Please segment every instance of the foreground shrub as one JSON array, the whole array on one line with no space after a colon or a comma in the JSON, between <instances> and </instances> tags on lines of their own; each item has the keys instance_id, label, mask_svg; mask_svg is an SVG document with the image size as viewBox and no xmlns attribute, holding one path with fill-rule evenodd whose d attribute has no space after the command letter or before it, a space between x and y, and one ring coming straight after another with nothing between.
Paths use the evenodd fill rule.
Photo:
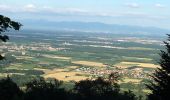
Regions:
<instances>
[{"instance_id":1,"label":"foreground shrub","mask_svg":"<svg viewBox=\"0 0 170 100\"><path fill-rule=\"evenodd\" d=\"M113 83L113 81L102 79L104 78L98 78L94 80L83 80L75 83L74 88L69 91L66 91L65 88L64 88L60 86L64 83L62 81L54 80L47 81L43 78L32 80L34 81L29 82L24 85L23 91L18 87L16 83L12 81L8 76L7 78L0 80L0 100L134 100L136 99L134 94L130 91L126 92L120 92L119 84Z\"/></svg>"},{"instance_id":2,"label":"foreground shrub","mask_svg":"<svg viewBox=\"0 0 170 100\"><path fill-rule=\"evenodd\" d=\"M23 93L20 89L15 82L13 82L8 76L7 78L1 79L0 82L0 100L21 100L23 96Z\"/></svg>"},{"instance_id":3,"label":"foreground shrub","mask_svg":"<svg viewBox=\"0 0 170 100\"><path fill-rule=\"evenodd\" d=\"M120 93L120 89L118 84L110 82L109 80L104 80L103 78L99 78L95 80L83 80L79 82L76 83L75 86L74 90L76 91L78 98L77 96L77 100L135 100L135 96L131 91L122 93Z\"/></svg>"},{"instance_id":4,"label":"foreground shrub","mask_svg":"<svg viewBox=\"0 0 170 100\"><path fill-rule=\"evenodd\" d=\"M61 100L66 100L67 96L67 91L66 93L65 89L61 88L60 87L62 83L61 81L55 80L48 82L46 81L42 78L38 79L40 80L34 80L26 84L25 97L24 99L27 100L58 100L56 99L60 100L63 99Z\"/></svg>"}]
</instances>

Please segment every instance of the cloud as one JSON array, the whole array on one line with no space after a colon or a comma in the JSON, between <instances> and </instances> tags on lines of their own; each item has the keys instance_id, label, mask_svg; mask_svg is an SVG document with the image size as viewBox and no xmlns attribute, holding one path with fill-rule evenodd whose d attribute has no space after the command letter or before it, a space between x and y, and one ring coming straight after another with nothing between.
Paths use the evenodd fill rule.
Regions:
<instances>
[{"instance_id":1,"label":"cloud","mask_svg":"<svg viewBox=\"0 0 170 100\"><path fill-rule=\"evenodd\" d=\"M29 4L24 6L24 11L33 12L35 12L37 8L36 6L32 4Z\"/></svg>"},{"instance_id":2,"label":"cloud","mask_svg":"<svg viewBox=\"0 0 170 100\"><path fill-rule=\"evenodd\" d=\"M127 12L121 15L124 16L125 18L125 16L129 18L133 18L142 19L155 20L161 20L159 19L163 20L168 18L164 16L155 15L146 13L136 12Z\"/></svg>"},{"instance_id":3,"label":"cloud","mask_svg":"<svg viewBox=\"0 0 170 100\"><path fill-rule=\"evenodd\" d=\"M44 6L41 8L41 12L42 12L57 13L55 14L59 13L70 14L81 14L89 12L87 11L82 9L76 8L54 8L46 6Z\"/></svg>"},{"instance_id":4,"label":"cloud","mask_svg":"<svg viewBox=\"0 0 170 100\"><path fill-rule=\"evenodd\" d=\"M0 5L0 11L9 11L11 7L7 5Z\"/></svg>"},{"instance_id":5,"label":"cloud","mask_svg":"<svg viewBox=\"0 0 170 100\"><path fill-rule=\"evenodd\" d=\"M29 4L24 6L20 6L6 5L0 5L0 11L3 12L10 13L14 13L27 12L34 12L38 11L36 6L32 4Z\"/></svg>"},{"instance_id":6,"label":"cloud","mask_svg":"<svg viewBox=\"0 0 170 100\"><path fill-rule=\"evenodd\" d=\"M90 19L91 18L127 18L134 19L132 18L139 19L148 19L152 20L159 19L165 19L165 17L160 15L161 16L142 12L133 12L135 11L129 12L131 11L127 12L98 12L90 11L85 9L75 8L58 8L47 6L37 6L33 4L28 4L24 6L2 5L0 5L0 12L10 13L12 12L16 14L24 15L26 17L38 16L54 17L69 17L73 18L77 17L84 18L82 17ZM139 6L139 5L135 3L131 3L131 6L130 4L127 6L134 8L140 7ZM157 3L157 6L162 7L162 5L158 5Z\"/></svg>"},{"instance_id":7,"label":"cloud","mask_svg":"<svg viewBox=\"0 0 170 100\"><path fill-rule=\"evenodd\" d=\"M78 14L76 15L86 14L89 12L83 9L75 8L54 8L49 6L45 6L39 7L33 4L26 4L28 5L21 6L5 5L0 5L0 12L4 12L8 13L12 12L21 13L42 13L47 14L45 13L54 14Z\"/></svg>"},{"instance_id":8,"label":"cloud","mask_svg":"<svg viewBox=\"0 0 170 100\"><path fill-rule=\"evenodd\" d=\"M97 12L89 11L84 9L74 8L55 8L47 6L43 6L40 12L42 13L46 13L47 14L48 12L48 15L57 15L62 16L69 15L82 16L97 17L114 17L121 16L117 13L109 12Z\"/></svg>"},{"instance_id":9,"label":"cloud","mask_svg":"<svg viewBox=\"0 0 170 100\"><path fill-rule=\"evenodd\" d=\"M165 8L165 6L161 4L157 3L159 4L155 4L155 7L160 8Z\"/></svg>"},{"instance_id":10,"label":"cloud","mask_svg":"<svg viewBox=\"0 0 170 100\"><path fill-rule=\"evenodd\" d=\"M130 8L139 8L141 6L139 4L135 3L127 3L124 5Z\"/></svg>"}]
</instances>

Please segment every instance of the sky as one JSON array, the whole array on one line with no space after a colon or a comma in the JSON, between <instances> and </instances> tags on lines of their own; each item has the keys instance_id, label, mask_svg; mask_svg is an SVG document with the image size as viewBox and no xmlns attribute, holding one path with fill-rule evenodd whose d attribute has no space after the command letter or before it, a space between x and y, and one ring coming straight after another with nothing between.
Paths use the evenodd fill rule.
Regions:
<instances>
[{"instance_id":1,"label":"sky","mask_svg":"<svg viewBox=\"0 0 170 100\"><path fill-rule=\"evenodd\" d=\"M72 21L91 22L98 22L111 24L128 25L150 27L156 27L160 28L169 29L170 31L170 0L0 0L0 13L13 19L19 21L39 20L50 21L54 22L63 21Z\"/></svg>"}]
</instances>

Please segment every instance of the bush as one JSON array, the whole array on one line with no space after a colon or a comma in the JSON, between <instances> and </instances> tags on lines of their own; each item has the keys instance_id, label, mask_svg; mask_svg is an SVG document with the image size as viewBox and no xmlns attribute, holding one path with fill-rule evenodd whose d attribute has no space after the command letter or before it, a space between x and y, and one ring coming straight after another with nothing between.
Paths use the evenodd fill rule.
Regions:
<instances>
[{"instance_id":1,"label":"bush","mask_svg":"<svg viewBox=\"0 0 170 100\"><path fill-rule=\"evenodd\" d=\"M28 100L58 100L56 99L60 100L63 99L61 100L66 100L67 96L67 91L66 93L65 89L61 88L60 87L62 83L61 81L56 80L48 82L46 81L42 78L38 79L40 80L34 80L30 82L27 83L26 86L25 98L23 99Z\"/></svg>"},{"instance_id":2,"label":"bush","mask_svg":"<svg viewBox=\"0 0 170 100\"><path fill-rule=\"evenodd\" d=\"M21 100L23 96L23 93L17 85L17 84L12 81L8 76L7 78L3 78L5 79L0 80L0 100Z\"/></svg>"}]
</instances>

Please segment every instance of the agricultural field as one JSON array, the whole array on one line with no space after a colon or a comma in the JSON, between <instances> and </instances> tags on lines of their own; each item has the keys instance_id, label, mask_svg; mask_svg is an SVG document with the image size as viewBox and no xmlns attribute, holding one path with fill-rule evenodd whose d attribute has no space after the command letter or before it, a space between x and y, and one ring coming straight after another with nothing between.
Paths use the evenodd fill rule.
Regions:
<instances>
[{"instance_id":1,"label":"agricultural field","mask_svg":"<svg viewBox=\"0 0 170 100\"><path fill-rule=\"evenodd\" d=\"M45 74L42 76L45 78L54 78L65 81L78 81L87 79L90 77L86 77L85 74L85 73L78 72L74 71L70 71L67 69L54 69L50 71L45 71Z\"/></svg>"},{"instance_id":2,"label":"agricultural field","mask_svg":"<svg viewBox=\"0 0 170 100\"><path fill-rule=\"evenodd\" d=\"M143 80L151 80L148 76L150 74L159 66L157 62L160 59L158 54L163 47L163 43L164 37L151 36L139 35L123 35L107 33L76 32L72 31L58 31L54 32L38 31L22 31L16 34L12 33L8 33L10 38L9 42L1 44L1 52L6 56L6 60L0 61L0 76L1 78L9 75L20 85L26 82L35 78L42 77L47 78L45 79L52 78L62 80L66 82L71 82L78 81L86 79L92 79L98 77L102 77L107 78L108 75L113 72L118 72L122 78L119 82L123 88L128 86L126 84L142 85Z\"/></svg>"}]
</instances>

